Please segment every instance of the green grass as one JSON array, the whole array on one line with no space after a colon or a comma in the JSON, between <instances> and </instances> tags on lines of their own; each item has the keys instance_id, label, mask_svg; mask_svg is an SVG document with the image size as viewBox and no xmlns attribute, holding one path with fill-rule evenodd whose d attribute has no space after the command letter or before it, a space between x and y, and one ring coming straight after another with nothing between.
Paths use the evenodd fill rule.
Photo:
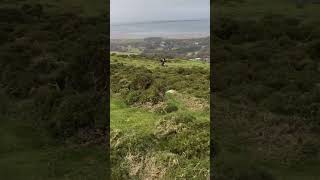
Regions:
<instances>
[{"instance_id":1,"label":"green grass","mask_svg":"<svg viewBox=\"0 0 320 180\"><path fill-rule=\"evenodd\" d=\"M130 133L141 136L143 135L150 134L155 125L156 120L159 119L159 116L136 107L129 107L120 99L116 98L112 98L111 100L110 107L111 111L110 116L111 121L110 122L110 126L112 130L117 130L117 129L121 130L125 133Z\"/></svg>"},{"instance_id":2,"label":"green grass","mask_svg":"<svg viewBox=\"0 0 320 180\"><path fill-rule=\"evenodd\" d=\"M116 62L125 64L129 65L133 65L139 67L145 67L149 69L153 69L157 67L161 67L160 64L160 60L156 60L146 59L141 60L141 58L126 58L114 56L111 56L111 63ZM165 64L170 68L186 68L197 67L201 67L208 70L210 67L208 62L196 61L191 60L175 59L171 59Z\"/></svg>"},{"instance_id":3,"label":"green grass","mask_svg":"<svg viewBox=\"0 0 320 180\"><path fill-rule=\"evenodd\" d=\"M191 94L179 92L172 94L167 93L163 102L155 105L145 104L128 106L121 95L112 93L110 111L111 109L111 156L113 171L112 179L147 179L153 177L163 179L173 179L177 178L188 179L206 179L209 174L209 110L208 101L195 97ZM161 66L155 61L136 58L124 58L112 57L112 63L122 63L126 65L132 65L136 67L142 66L156 72L156 67ZM185 60L180 60L167 64L171 69L184 68L190 68L196 66L208 68L209 64L203 64L200 62L189 62ZM165 109L168 104L176 108L171 112L159 111L159 109ZM180 74L170 74L179 78Z\"/></svg>"}]
</instances>

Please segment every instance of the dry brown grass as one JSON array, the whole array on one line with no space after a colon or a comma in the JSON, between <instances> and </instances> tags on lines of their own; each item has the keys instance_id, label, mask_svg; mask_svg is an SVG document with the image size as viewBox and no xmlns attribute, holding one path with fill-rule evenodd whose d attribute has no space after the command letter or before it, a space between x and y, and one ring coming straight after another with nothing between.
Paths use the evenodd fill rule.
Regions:
<instances>
[{"instance_id":1,"label":"dry brown grass","mask_svg":"<svg viewBox=\"0 0 320 180\"><path fill-rule=\"evenodd\" d=\"M185 127L185 125L181 123L177 123L173 121L169 120L171 119L167 120L164 119L158 122L157 127L155 130L154 135L158 138L160 139L167 136L171 134L176 134L183 130Z\"/></svg>"},{"instance_id":2,"label":"dry brown grass","mask_svg":"<svg viewBox=\"0 0 320 180\"><path fill-rule=\"evenodd\" d=\"M121 131L117 129L113 129L112 131L111 129L110 135L110 139L111 147L115 149L125 141L125 135L124 137Z\"/></svg>"},{"instance_id":3,"label":"dry brown grass","mask_svg":"<svg viewBox=\"0 0 320 180\"><path fill-rule=\"evenodd\" d=\"M200 98L196 98L196 97L183 94L179 93L176 93L175 95L178 99L179 100L185 105L185 107L191 111L197 112L198 111L202 111L209 110L209 103L205 100Z\"/></svg>"},{"instance_id":4,"label":"dry brown grass","mask_svg":"<svg viewBox=\"0 0 320 180\"><path fill-rule=\"evenodd\" d=\"M166 176L167 170L172 167L178 165L178 160L175 154L170 153L166 152L157 152L149 153L145 155L139 154L133 154L132 152L128 152L128 153L125 158L126 161L128 161L129 167L129 175L133 177L138 177L139 179L146 180L160 180L167 179Z\"/></svg>"}]
</instances>

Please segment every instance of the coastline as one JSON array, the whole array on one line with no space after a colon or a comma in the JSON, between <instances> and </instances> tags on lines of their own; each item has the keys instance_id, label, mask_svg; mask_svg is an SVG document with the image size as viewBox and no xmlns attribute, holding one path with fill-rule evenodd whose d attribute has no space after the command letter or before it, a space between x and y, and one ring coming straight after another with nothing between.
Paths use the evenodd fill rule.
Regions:
<instances>
[{"instance_id":1,"label":"coastline","mask_svg":"<svg viewBox=\"0 0 320 180\"><path fill-rule=\"evenodd\" d=\"M208 37L210 36L210 32L191 32L173 33L164 32L152 33L141 32L139 33L112 33L111 31L110 38L111 39L142 39L150 37L158 37L170 39L184 39L203 38Z\"/></svg>"}]
</instances>

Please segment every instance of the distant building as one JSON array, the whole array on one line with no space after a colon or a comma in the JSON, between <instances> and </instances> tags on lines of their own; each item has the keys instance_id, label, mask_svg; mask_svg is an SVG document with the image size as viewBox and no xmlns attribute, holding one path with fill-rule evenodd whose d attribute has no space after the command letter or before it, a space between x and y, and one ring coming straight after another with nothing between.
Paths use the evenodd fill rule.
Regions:
<instances>
[{"instance_id":1,"label":"distant building","mask_svg":"<svg viewBox=\"0 0 320 180\"><path fill-rule=\"evenodd\" d=\"M165 47L166 45L166 44L163 40L160 44L161 47Z\"/></svg>"}]
</instances>

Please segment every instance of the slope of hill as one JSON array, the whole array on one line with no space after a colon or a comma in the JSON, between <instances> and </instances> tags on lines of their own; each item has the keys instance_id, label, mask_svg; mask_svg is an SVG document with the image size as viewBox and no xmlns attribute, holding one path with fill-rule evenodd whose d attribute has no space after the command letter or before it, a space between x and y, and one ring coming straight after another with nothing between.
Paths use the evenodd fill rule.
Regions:
<instances>
[{"instance_id":1,"label":"slope of hill","mask_svg":"<svg viewBox=\"0 0 320 180\"><path fill-rule=\"evenodd\" d=\"M188 179L207 179L209 175L209 123L209 64L201 62L191 62L184 60L172 60L167 63L167 67L161 67L157 60L141 58L125 58L114 55L111 59L111 145L112 179L173 179L177 178Z\"/></svg>"},{"instance_id":2,"label":"slope of hill","mask_svg":"<svg viewBox=\"0 0 320 180\"><path fill-rule=\"evenodd\" d=\"M213 12L216 16L212 29L213 35L211 58L214 68L212 72L217 76L214 82L214 100L215 107L213 114L215 127L213 135L214 148L216 153L215 162L215 175L217 179L252 179L256 180L263 179L319 179L319 156L320 152L319 129L320 108L319 99L320 95L319 82L319 41L319 22L318 18L320 6L309 4L304 8L298 9L293 1L260 1L247 0L239 2L235 1L228 4L213 4Z\"/></svg>"},{"instance_id":3,"label":"slope of hill","mask_svg":"<svg viewBox=\"0 0 320 180\"><path fill-rule=\"evenodd\" d=\"M101 79L104 64L100 49L105 49L107 43L103 42L105 38L105 19L102 14L98 15L81 14L63 1L33 1L2 1L0 15L0 66L1 70L0 79L0 124L1 130L0 134L1 144L0 173L3 179L102 179L107 177L108 159L104 142L105 136L102 132L105 127L105 111L104 92L101 87L105 85L105 79ZM88 6L87 0L85 7L94 11L94 7Z\"/></svg>"}]
</instances>

